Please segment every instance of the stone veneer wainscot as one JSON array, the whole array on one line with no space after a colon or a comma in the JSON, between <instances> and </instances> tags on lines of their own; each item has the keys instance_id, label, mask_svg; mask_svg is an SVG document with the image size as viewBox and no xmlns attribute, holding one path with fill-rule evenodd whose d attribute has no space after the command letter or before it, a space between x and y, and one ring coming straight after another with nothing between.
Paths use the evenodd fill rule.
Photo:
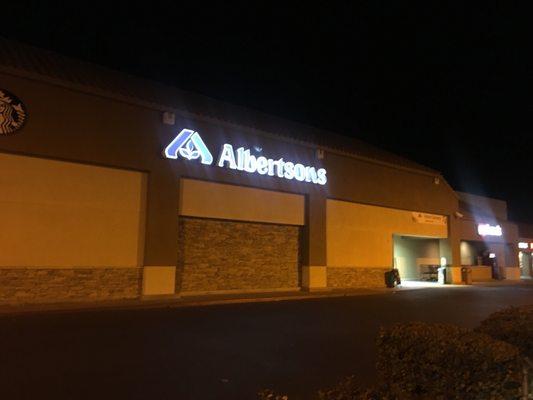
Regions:
<instances>
[{"instance_id":1,"label":"stone veneer wainscot","mask_svg":"<svg viewBox=\"0 0 533 400\"><path fill-rule=\"evenodd\" d=\"M21 304L67 302L113 300L139 298L142 279L142 268L39 268L0 268L0 303L9 304Z\"/></svg>"},{"instance_id":2,"label":"stone veneer wainscot","mask_svg":"<svg viewBox=\"0 0 533 400\"><path fill-rule=\"evenodd\" d=\"M177 292L192 292L232 290L295 288L299 283L299 247L300 227L296 226L209 219L181 217L179 224L179 264L177 274Z\"/></svg>"}]
</instances>

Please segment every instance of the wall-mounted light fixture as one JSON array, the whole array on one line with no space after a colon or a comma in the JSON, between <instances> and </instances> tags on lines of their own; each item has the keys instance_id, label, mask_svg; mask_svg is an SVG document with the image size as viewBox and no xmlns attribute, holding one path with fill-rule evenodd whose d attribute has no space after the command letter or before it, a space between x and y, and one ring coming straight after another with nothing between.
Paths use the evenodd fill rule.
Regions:
<instances>
[{"instance_id":1,"label":"wall-mounted light fixture","mask_svg":"<svg viewBox=\"0 0 533 400\"><path fill-rule=\"evenodd\" d=\"M167 111L162 113L162 120L163 124L168 125L174 125L175 123L175 115L173 112Z\"/></svg>"}]
</instances>

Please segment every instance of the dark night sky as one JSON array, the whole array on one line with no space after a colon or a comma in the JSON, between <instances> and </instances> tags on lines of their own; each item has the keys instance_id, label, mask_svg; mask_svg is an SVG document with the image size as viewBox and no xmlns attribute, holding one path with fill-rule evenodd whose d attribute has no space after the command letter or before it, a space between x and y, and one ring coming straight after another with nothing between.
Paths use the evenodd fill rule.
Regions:
<instances>
[{"instance_id":1,"label":"dark night sky","mask_svg":"<svg viewBox=\"0 0 533 400\"><path fill-rule=\"evenodd\" d=\"M528 10L507 9L502 6L481 9L430 4L427 8L407 7L405 2L368 1L349 7L326 6L319 8L276 8L272 2L250 3L242 7L198 5L194 10L176 2L160 3L124 3L123 7L95 4L85 8L73 2L53 9L47 1L30 6L18 4L3 5L0 35L208 95L220 99L359 138L439 170L456 189L508 200L511 219L533 222L533 211L529 199L533 196L530 136L533 130L532 39Z\"/></svg>"}]
</instances>

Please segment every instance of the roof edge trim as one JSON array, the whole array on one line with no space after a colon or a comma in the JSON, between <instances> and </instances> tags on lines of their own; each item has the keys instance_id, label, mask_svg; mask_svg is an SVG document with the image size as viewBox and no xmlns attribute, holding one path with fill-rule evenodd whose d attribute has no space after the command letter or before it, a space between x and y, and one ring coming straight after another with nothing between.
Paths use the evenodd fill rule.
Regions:
<instances>
[{"instance_id":1,"label":"roof edge trim","mask_svg":"<svg viewBox=\"0 0 533 400\"><path fill-rule=\"evenodd\" d=\"M414 168L399 165L343 151L326 146L318 145L279 134L205 115L171 107L158 103L151 102L130 96L126 96L90 86L75 83L59 79L17 68L0 65L0 72L16 77L40 82L64 88L70 90L92 95L117 101L124 103L158 111L167 111L176 112L184 116L188 116L210 122L221 123L225 125L247 130L253 133L312 148L321 148L331 153L394 169L426 176L442 178L446 185L451 189L450 185L439 171L432 172Z\"/></svg>"}]
</instances>

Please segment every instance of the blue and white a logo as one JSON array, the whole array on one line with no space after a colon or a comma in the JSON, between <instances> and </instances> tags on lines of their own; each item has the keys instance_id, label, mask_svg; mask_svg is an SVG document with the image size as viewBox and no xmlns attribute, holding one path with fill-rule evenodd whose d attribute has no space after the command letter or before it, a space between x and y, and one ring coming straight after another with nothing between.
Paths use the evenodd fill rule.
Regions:
<instances>
[{"instance_id":1,"label":"blue and white a logo","mask_svg":"<svg viewBox=\"0 0 533 400\"><path fill-rule=\"evenodd\" d=\"M211 165L213 162L213 157L200 136L198 132L188 129L183 129L176 137L166 148L164 152L165 157L173 159L176 159L180 156L188 160L200 159L202 164Z\"/></svg>"}]
</instances>

